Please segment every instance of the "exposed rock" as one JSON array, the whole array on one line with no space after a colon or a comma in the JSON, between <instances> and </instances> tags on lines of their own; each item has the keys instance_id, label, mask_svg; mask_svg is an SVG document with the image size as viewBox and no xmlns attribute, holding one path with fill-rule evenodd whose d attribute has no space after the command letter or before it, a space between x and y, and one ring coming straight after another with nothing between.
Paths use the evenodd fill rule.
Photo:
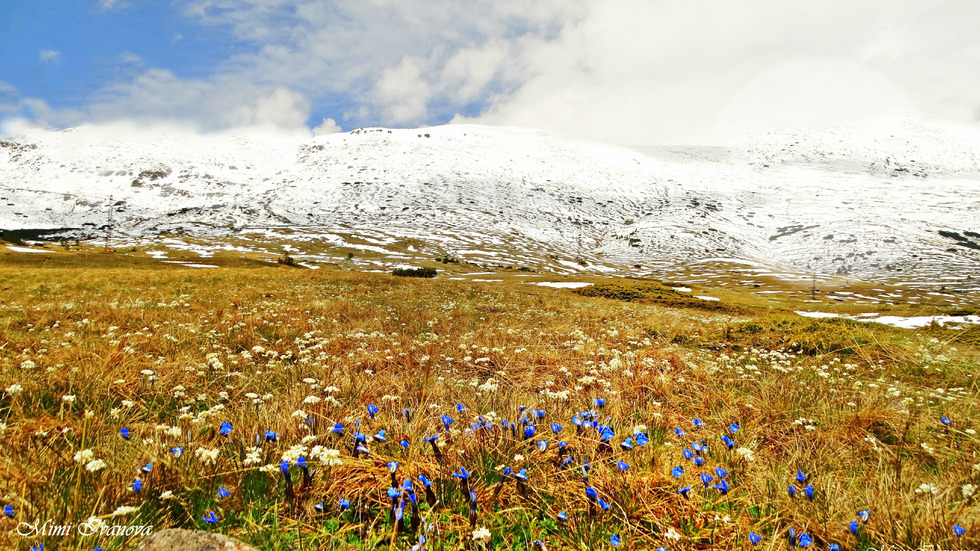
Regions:
<instances>
[{"instance_id":1,"label":"exposed rock","mask_svg":"<svg viewBox=\"0 0 980 551\"><path fill-rule=\"evenodd\" d=\"M200 531L170 528L162 530L144 539L135 550L137 551L258 551L257 549L232 537Z\"/></svg>"}]
</instances>

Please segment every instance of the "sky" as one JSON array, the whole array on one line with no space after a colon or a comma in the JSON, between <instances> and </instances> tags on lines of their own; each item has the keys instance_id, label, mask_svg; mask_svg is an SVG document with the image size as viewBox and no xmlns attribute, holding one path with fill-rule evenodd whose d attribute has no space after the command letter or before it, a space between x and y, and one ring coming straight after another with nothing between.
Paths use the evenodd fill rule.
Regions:
<instances>
[{"instance_id":1,"label":"sky","mask_svg":"<svg viewBox=\"0 0 980 551\"><path fill-rule=\"evenodd\" d=\"M695 144L724 146L773 130L859 122L873 117L912 116L978 126L980 111L980 2L973 0L539 0L0 0L0 120L54 128L91 124L173 125L203 133L248 128L319 135L366 126L412 127L460 122L541 128L621 145Z\"/></svg>"}]
</instances>

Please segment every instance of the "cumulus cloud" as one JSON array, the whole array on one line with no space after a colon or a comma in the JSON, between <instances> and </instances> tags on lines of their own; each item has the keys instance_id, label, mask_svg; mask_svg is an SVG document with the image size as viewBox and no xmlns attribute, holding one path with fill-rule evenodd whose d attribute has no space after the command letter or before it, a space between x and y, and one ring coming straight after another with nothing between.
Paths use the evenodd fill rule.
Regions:
<instances>
[{"instance_id":1,"label":"cumulus cloud","mask_svg":"<svg viewBox=\"0 0 980 551\"><path fill-rule=\"evenodd\" d=\"M213 80L182 80L167 70L151 69L141 73L131 81L114 83L103 88L85 109L54 109L39 99L26 99L22 102L40 123L53 126L71 126L88 122L103 123L126 120L143 122L148 124L168 122L204 131L222 130L239 127L265 127L282 130L292 130L304 127L309 114L309 102L305 97L285 87L255 85L231 76L220 77Z\"/></svg>"},{"instance_id":2,"label":"cumulus cloud","mask_svg":"<svg viewBox=\"0 0 980 551\"><path fill-rule=\"evenodd\" d=\"M342 130L340 126L331 118L324 118L322 123L313 128L312 131L314 136L319 136L332 134L341 132Z\"/></svg>"},{"instance_id":3,"label":"cumulus cloud","mask_svg":"<svg viewBox=\"0 0 980 551\"><path fill-rule=\"evenodd\" d=\"M44 62L56 62L60 59L61 53L60 51L48 49L43 49L39 51L39 59Z\"/></svg>"},{"instance_id":4,"label":"cumulus cloud","mask_svg":"<svg viewBox=\"0 0 980 551\"><path fill-rule=\"evenodd\" d=\"M789 126L816 126L873 117L897 110L976 123L980 114L980 37L971 27L980 17L980 4L974 0L921 0L896 4L893 0L827 0L817 3L756 0L748 4L721 0L497 0L489 3L450 0L176 0L182 14L200 24L231 32L240 50L214 67L211 75L181 78L166 70L130 65L121 80L109 84L77 112L56 112L37 102L30 109L54 120L170 119L191 121L203 129L259 124L282 128L306 124L312 105L341 106L338 111L314 114L355 124L416 125L454 121L538 127L621 144L733 143L749 134ZM100 0L105 9L122 6L122 0ZM337 122L316 129L333 130Z\"/></svg>"}]
</instances>

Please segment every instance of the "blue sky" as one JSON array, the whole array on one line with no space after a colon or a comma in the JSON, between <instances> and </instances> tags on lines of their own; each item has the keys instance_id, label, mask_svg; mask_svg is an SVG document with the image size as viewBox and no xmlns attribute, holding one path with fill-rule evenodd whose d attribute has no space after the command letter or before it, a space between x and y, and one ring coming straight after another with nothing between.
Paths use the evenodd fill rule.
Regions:
<instances>
[{"instance_id":1,"label":"blue sky","mask_svg":"<svg viewBox=\"0 0 980 551\"><path fill-rule=\"evenodd\" d=\"M373 125L404 127L462 122L538 127L620 144L723 143L776 128L846 122L900 112L976 125L980 115L980 39L973 26L980 18L980 3L973 0L827 0L817 3L799 0L534 0L110 0L0 0L0 119L56 128L127 121L149 126L164 123L207 132L243 127L321 133Z\"/></svg>"}]
</instances>

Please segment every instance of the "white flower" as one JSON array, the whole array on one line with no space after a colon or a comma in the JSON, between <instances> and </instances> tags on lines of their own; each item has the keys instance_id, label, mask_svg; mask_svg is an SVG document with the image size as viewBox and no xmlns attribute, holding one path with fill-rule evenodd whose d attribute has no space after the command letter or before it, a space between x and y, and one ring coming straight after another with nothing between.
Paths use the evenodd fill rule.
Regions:
<instances>
[{"instance_id":1,"label":"white flower","mask_svg":"<svg viewBox=\"0 0 980 551\"><path fill-rule=\"evenodd\" d=\"M322 399L316 396L311 395L306 397L303 401L304 404L309 404L313 405L319 403Z\"/></svg>"},{"instance_id":2,"label":"white flower","mask_svg":"<svg viewBox=\"0 0 980 551\"><path fill-rule=\"evenodd\" d=\"M261 462L261 458L262 448L257 446L248 451L245 458L242 463L245 465L252 465L257 464Z\"/></svg>"},{"instance_id":3,"label":"white flower","mask_svg":"<svg viewBox=\"0 0 980 551\"><path fill-rule=\"evenodd\" d=\"M340 457L340 451L336 449L330 449L319 446L315 446L311 451L311 455L317 456L322 464L328 466L338 466L342 464Z\"/></svg>"},{"instance_id":4,"label":"white flower","mask_svg":"<svg viewBox=\"0 0 980 551\"><path fill-rule=\"evenodd\" d=\"M24 360L20 365L21 369L32 369L36 367L36 363L31 360Z\"/></svg>"},{"instance_id":5,"label":"white flower","mask_svg":"<svg viewBox=\"0 0 980 551\"><path fill-rule=\"evenodd\" d=\"M969 498L974 495L977 487L973 484L964 484L961 489L962 494L965 498Z\"/></svg>"},{"instance_id":6,"label":"white flower","mask_svg":"<svg viewBox=\"0 0 980 551\"><path fill-rule=\"evenodd\" d=\"M108 516L113 517L123 515L139 511L139 508L135 507L125 506L120 506L112 513Z\"/></svg>"},{"instance_id":7,"label":"white flower","mask_svg":"<svg viewBox=\"0 0 980 551\"><path fill-rule=\"evenodd\" d=\"M106 463L100 459L93 459L86 464L85 467L89 472L95 472L102 469L106 467Z\"/></svg>"},{"instance_id":8,"label":"white flower","mask_svg":"<svg viewBox=\"0 0 980 551\"><path fill-rule=\"evenodd\" d=\"M752 462L755 460L754 453L751 449L744 447L740 447L736 449L736 453L747 461Z\"/></svg>"},{"instance_id":9,"label":"white flower","mask_svg":"<svg viewBox=\"0 0 980 551\"><path fill-rule=\"evenodd\" d=\"M933 495L937 495L939 490L935 485L930 484L926 483L922 483L919 487L915 489L915 494L925 494L930 493Z\"/></svg>"},{"instance_id":10,"label":"white flower","mask_svg":"<svg viewBox=\"0 0 980 551\"><path fill-rule=\"evenodd\" d=\"M172 491L168 490L162 493L161 492L160 498L163 500L168 500L175 499L175 496L174 496Z\"/></svg>"},{"instance_id":11,"label":"white flower","mask_svg":"<svg viewBox=\"0 0 980 551\"><path fill-rule=\"evenodd\" d=\"M490 542L491 536L491 532L485 527L481 526L472 531L472 537L473 541L479 544L484 545Z\"/></svg>"},{"instance_id":12,"label":"white flower","mask_svg":"<svg viewBox=\"0 0 980 551\"><path fill-rule=\"evenodd\" d=\"M291 447L282 454L282 461L287 461L291 463L297 462L298 458L306 455L306 448L303 444L298 444Z\"/></svg>"},{"instance_id":13,"label":"white flower","mask_svg":"<svg viewBox=\"0 0 980 551\"><path fill-rule=\"evenodd\" d=\"M62 401L70 404L74 402L76 397L74 396L76 395L63 395L62 397Z\"/></svg>"},{"instance_id":14,"label":"white flower","mask_svg":"<svg viewBox=\"0 0 980 551\"><path fill-rule=\"evenodd\" d=\"M219 449L214 449L198 448L194 451L199 460L206 464L212 464L216 463L216 460L219 453Z\"/></svg>"},{"instance_id":15,"label":"white flower","mask_svg":"<svg viewBox=\"0 0 980 551\"><path fill-rule=\"evenodd\" d=\"M19 393L23 391L23 387L21 385L14 383L5 389L5 392L9 395L13 395Z\"/></svg>"},{"instance_id":16,"label":"white flower","mask_svg":"<svg viewBox=\"0 0 980 551\"><path fill-rule=\"evenodd\" d=\"M91 449L85 449L77 452L74 456L74 461L78 463L85 463L94 459L95 457L94 451Z\"/></svg>"}]
</instances>

